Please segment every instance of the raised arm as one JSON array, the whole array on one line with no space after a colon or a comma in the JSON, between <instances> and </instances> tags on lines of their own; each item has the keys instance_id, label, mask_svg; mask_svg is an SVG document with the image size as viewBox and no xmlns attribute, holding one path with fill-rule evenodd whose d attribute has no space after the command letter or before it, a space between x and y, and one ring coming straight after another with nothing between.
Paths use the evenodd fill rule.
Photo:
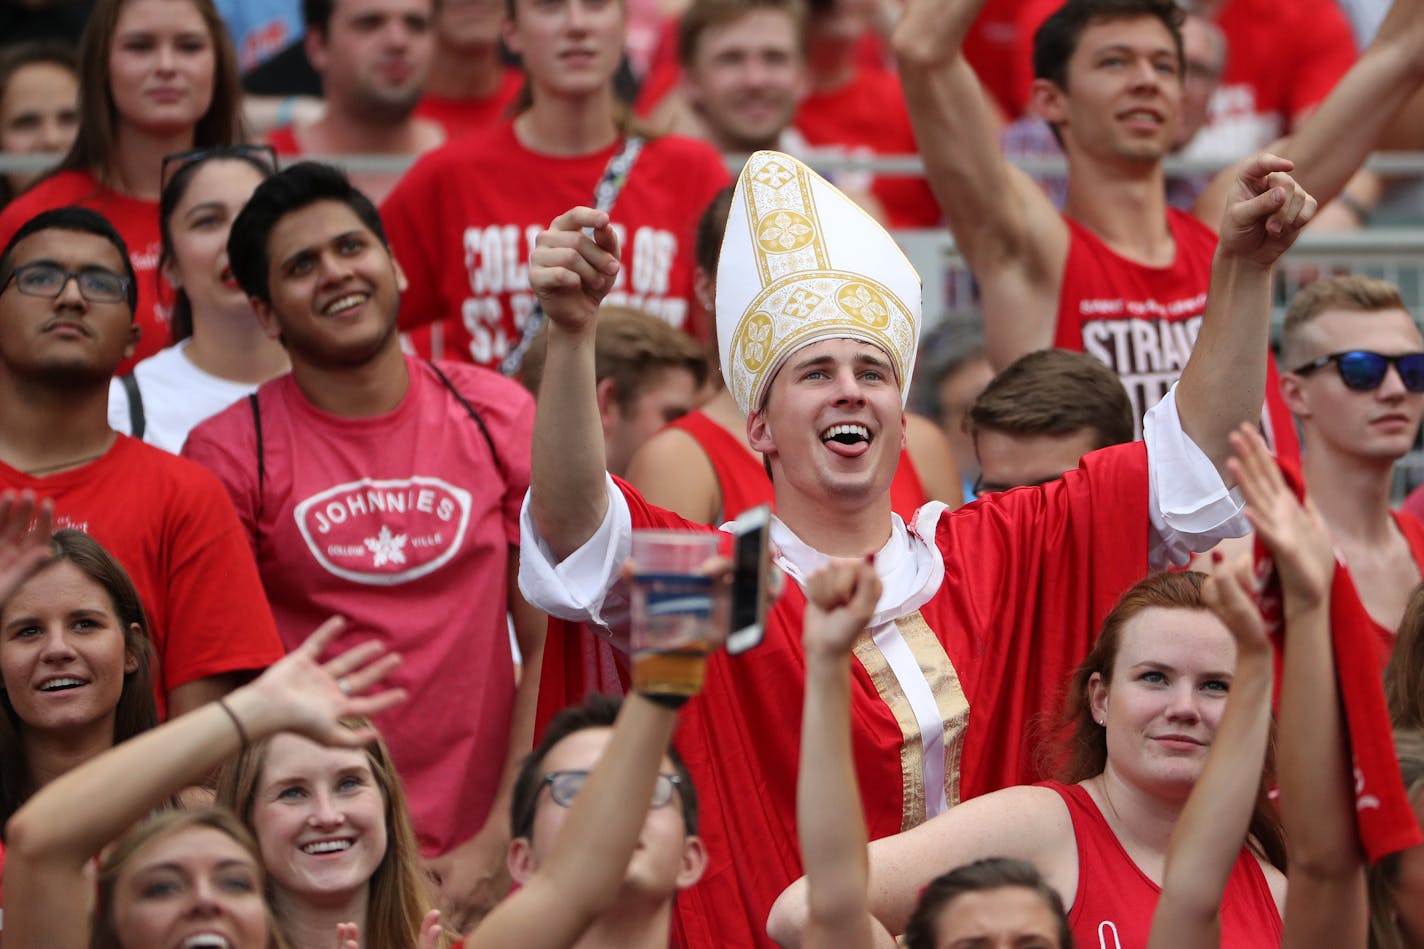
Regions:
<instances>
[{"instance_id":1,"label":"raised arm","mask_svg":"<svg viewBox=\"0 0 1424 949\"><path fill-rule=\"evenodd\" d=\"M803 946L852 948L895 945L887 932L874 921L868 909L867 835L852 757L850 718L850 650L872 615L882 586L871 562L832 561L808 578L804 633L806 676L797 794L797 824L803 865L806 869L807 920L803 934Z\"/></svg>"},{"instance_id":2,"label":"raised arm","mask_svg":"<svg viewBox=\"0 0 1424 949\"><path fill-rule=\"evenodd\" d=\"M1231 632L1236 644L1236 662L1228 699L1206 763L1171 836L1160 899L1154 912L1148 949L1215 949L1220 943L1220 905L1226 884L1243 846L1260 787L1271 721L1272 653L1252 592L1253 583L1249 558L1229 565L1218 563L1204 590L1205 601Z\"/></svg>"},{"instance_id":3,"label":"raised arm","mask_svg":"<svg viewBox=\"0 0 1424 949\"><path fill-rule=\"evenodd\" d=\"M1070 904L1077 882L1077 852L1069 813L1057 793L1048 788L1023 786L993 792L957 805L914 829L872 842L869 847L869 909L873 915L890 934L901 934L915 907L919 893L932 879L954 868L986 857L1006 857L1029 862ZM774 903L768 922L768 933L781 947L801 947L808 916L807 877L791 884Z\"/></svg>"},{"instance_id":4,"label":"raised arm","mask_svg":"<svg viewBox=\"0 0 1424 949\"><path fill-rule=\"evenodd\" d=\"M1391 127L1396 115L1424 83L1424 0L1395 0L1371 45L1314 112L1310 114L1293 134L1272 146L1273 150L1296 163L1298 180L1323 206L1336 198ZM1196 201L1196 215L1213 226L1220 220L1221 208L1241 168L1224 169Z\"/></svg>"},{"instance_id":5,"label":"raised arm","mask_svg":"<svg viewBox=\"0 0 1424 949\"><path fill-rule=\"evenodd\" d=\"M929 182L952 233L981 290L987 351L996 370L1026 353L1052 345L1058 297L1068 243L1067 227L1040 187L1005 160L998 146L998 120L986 95L962 53L963 40L985 0L910 0L892 38L904 92Z\"/></svg>"},{"instance_id":6,"label":"raised arm","mask_svg":"<svg viewBox=\"0 0 1424 949\"><path fill-rule=\"evenodd\" d=\"M601 759L578 794L550 854L532 879L494 909L465 941L466 948L519 946L531 949L566 947L576 943L596 917L614 902L644 823L660 765L676 724L676 712L635 692L630 694L622 706L611 739Z\"/></svg>"},{"instance_id":7,"label":"raised arm","mask_svg":"<svg viewBox=\"0 0 1424 949\"><path fill-rule=\"evenodd\" d=\"M1271 552L1282 582L1285 654L1279 717L1279 760L1280 810L1289 847L1289 881L1282 946L1288 949L1365 946L1368 920L1364 862L1354 823L1353 773L1346 750L1330 631L1330 589L1336 567L1330 538L1312 504L1300 505L1256 431L1243 430L1232 437L1237 456L1230 464L1247 502L1247 514L1256 532Z\"/></svg>"},{"instance_id":8,"label":"raised arm","mask_svg":"<svg viewBox=\"0 0 1424 949\"><path fill-rule=\"evenodd\" d=\"M1225 211L1213 263L1205 313L1193 351L1179 382L1175 398L1184 430L1211 459L1224 478L1230 478L1225 464L1231 453L1230 436L1241 424L1257 422L1263 401L1269 348L1270 294L1273 265L1315 213L1316 201L1291 177L1292 162L1265 153L1250 160L1239 173Z\"/></svg>"},{"instance_id":9,"label":"raised arm","mask_svg":"<svg viewBox=\"0 0 1424 949\"><path fill-rule=\"evenodd\" d=\"M606 213L581 206L559 216L538 238L530 257L530 282L548 319L548 342L544 373L537 401L531 456L531 513L540 534L558 560L566 558L594 534L607 512L605 447L596 396L595 331L598 305L613 284L619 268L619 246Z\"/></svg>"},{"instance_id":10,"label":"raised arm","mask_svg":"<svg viewBox=\"0 0 1424 949\"><path fill-rule=\"evenodd\" d=\"M331 746L357 747L373 738L373 729L349 729L341 724L344 719L373 716L405 699L402 690L388 690L364 696L400 662L377 642L364 643L321 665L316 658L345 626L338 618L321 626L303 645L218 704L208 705L125 742L60 776L31 798L11 819L6 828L6 939L15 946L88 947L90 938L88 914L75 910L89 904L94 885L85 868L102 848L163 801L238 753L246 742L259 740L280 731L293 731Z\"/></svg>"}]
</instances>

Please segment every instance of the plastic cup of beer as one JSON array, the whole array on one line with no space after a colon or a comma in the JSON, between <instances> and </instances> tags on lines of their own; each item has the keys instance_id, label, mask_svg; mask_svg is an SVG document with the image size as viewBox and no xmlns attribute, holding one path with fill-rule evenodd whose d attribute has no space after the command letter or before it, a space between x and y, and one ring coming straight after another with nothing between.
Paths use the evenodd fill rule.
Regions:
<instances>
[{"instance_id":1,"label":"plastic cup of beer","mask_svg":"<svg viewBox=\"0 0 1424 949\"><path fill-rule=\"evenodd\" d=\"M718 553L719 534L715 533L649 529L632 532L633 585L631 638L633 688L644 693L689 696L701 691L707 653L720 641L713 620L714 587L712 579L703 573L704 564Z\"/></svg>"}]
</instances>

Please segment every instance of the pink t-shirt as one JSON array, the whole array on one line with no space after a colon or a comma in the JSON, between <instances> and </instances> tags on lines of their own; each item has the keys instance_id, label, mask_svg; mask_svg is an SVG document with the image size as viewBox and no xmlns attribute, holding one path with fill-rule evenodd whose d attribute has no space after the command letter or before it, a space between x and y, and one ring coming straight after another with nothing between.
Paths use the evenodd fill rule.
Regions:
<instances>
[{"instance_id":1,"label":"pink t-shirt","mask_svg":"<svg viewBox=\"0 0 1424 949\"><path fill-rule=\"evenodd\" d=\"M507 556L518 541L518 510L528 486L533 403L526 390L490 371L467 365L441 365L456 390L473 405L488 430L497 459L475 421L428 364L409 358L410 389L396 410L375 418L342 418L323 412L307 402L290 375L267 383L258 392L264 472L260 480L253 410L246 398L193 430L183 452L215 472L228 489L257 554L258 564L283 640L293 648L327 617L339 613L350 622L335 650L373 638L404 656L390 683L409 690L409 701L377 718L400 772L424 853L441 854L477 833L488 815L506 757L515 685L506 619Z\"/></svg>"}]
</instances>

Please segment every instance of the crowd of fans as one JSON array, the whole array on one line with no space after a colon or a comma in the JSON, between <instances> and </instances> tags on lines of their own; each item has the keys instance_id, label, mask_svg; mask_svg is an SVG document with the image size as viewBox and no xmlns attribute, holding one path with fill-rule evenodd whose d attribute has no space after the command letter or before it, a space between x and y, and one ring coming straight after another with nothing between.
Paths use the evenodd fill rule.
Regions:
<instances>
[{"instance_id":1,"label":"crowd of fans","mask_svg":"<svg viewBox=\"0 0 1424 949\"><path fill-rule=\"evenodd\" d=\"M1424 412L1424 338L1398 287L1370 275L1325 274L1293 296L1273 342L1274 271L1301 231L1356 229L1410 207L1409 186L1364 168L1375 150L1424 147L1424 0L21 0L0 13L0 945L142 949L767 946L1424 947L1424 497L1395 498L1395 465L1415 448ZM763 642L741 655L712 650L693 696L635 687L629 646L631 533L644 528L711 533L758 505L773 506ZM946 227L974 278L981 321L941 321L893 234ZM923 175L862 170L854 158L918 155ZM1216 161L1219 172L1166 173L1171 156ZM735 581L721 556L704 565L721 600ZM1048 156L1065 170L1030 177L1013 160Z\"/></svg>"}]
</instances>

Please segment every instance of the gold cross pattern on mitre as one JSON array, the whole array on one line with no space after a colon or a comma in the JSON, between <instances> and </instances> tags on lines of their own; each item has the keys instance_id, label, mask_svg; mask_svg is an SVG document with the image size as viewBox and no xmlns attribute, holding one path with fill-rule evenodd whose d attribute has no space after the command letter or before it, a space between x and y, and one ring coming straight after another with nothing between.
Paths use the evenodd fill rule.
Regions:
<instances>
[{"instance_id":1,"label":"gold cross pattern on mitre","mask_svg":"<svg viewBox=\"0 0 1424 949\"><path fill-rule=\"evenodd\" d=\"M760 151L751 156L737 181L719 258L716 295L717 331L723 374L729 390L745 414L761 407L774 375L793 352L826 339L851 338L874 344L890 356L904 401L913 369L921 320L921 284L916 271L888 233L852 200L796 159L778 152Z\"/></svg>"}]
</instances>

